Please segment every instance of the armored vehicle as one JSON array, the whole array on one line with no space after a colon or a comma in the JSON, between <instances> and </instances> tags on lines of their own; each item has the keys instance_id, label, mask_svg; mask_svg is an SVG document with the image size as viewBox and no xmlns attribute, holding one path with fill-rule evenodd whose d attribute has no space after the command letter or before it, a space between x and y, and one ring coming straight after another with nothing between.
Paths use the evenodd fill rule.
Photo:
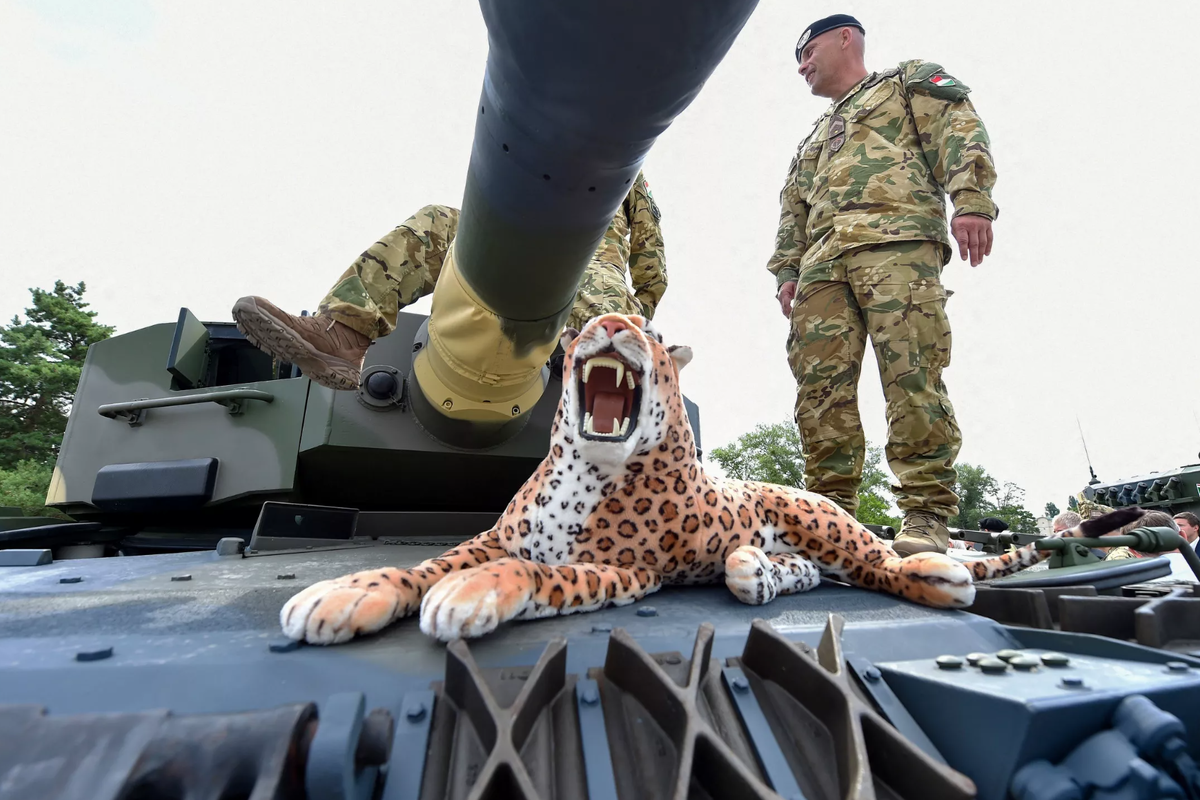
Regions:
<instances>
[{"instance_id":1,"label":"armored vehicle","mask_svg":"<svg viewBox=\"0 0 1200 800\"><path fill-rule=\"evenodd\" d=\"M1158 509L1174 514L1187 511L1200 514L1200 462L1174 469L1107 483L1096 481L1085 489L1085 494L1099 503L1115 508L1137 505L1149 509Z\"/></svg>"},{"instance_id":2,"label":"armored vehicle","mask_svg":"<svg viewBox=\"0 0 1200 800\"><path fill-rule=\"evenodd\" d=\"M488 528L543 454L560 388L555 345L583 267L655 139L692 100L754 10L754 0L698 0L651 3L480 0L490 44L458 236L426 317L404 314L396 331L370 348L358 391L333 393L253 348L229 322L202 322L184 308L176 319L99 342L89 352L48 498L71 522L5 516L0 524L0 798L179 799L354 798L971 798L1200 797L1200 600L1181 589L1150 598L1123 591L1162 572L1156 560L983 586L969 611L940 611L834 583L760 607L741 605L721 586L665 590L633 606L517 624L475 641L438 644L407 619L376 635L328 648L301 645L280 634L279 610L307 584L372 566L412 565ZM657 43L630 60L634 38ZM699 440L699 409L688 409ZM623 24L636 6L639 25Z\"/></svg>"}]
</instances>

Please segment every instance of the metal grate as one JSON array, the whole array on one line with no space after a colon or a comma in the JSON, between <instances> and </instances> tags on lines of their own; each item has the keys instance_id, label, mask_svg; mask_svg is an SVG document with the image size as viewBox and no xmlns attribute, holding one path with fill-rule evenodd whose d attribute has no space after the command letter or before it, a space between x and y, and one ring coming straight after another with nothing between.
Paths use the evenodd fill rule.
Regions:
<instances>
[{"instance_id":1,"label":"metal grate","mask_svg":"<svg viewBox=\"0 0 1200 800\"><path fill-rule=\"evenodd\" d=\"M622 628L612 632L603 666L588 670L585 677L566 674L566 641L553 640L531 668L480 669L462 640L448 646L445 682L433 685L438 696L419 797L476 800L491 798L620 800L738 798L789 798L819 800L882 798L965 799L976 795L972 781L947 766L873 669L864 663L859 674L841 656L841 618L832 615L818 650L785 639L763 620L754 622L741 656L724 665L711 658L714 630L708 623L700 626L689 659L677 652L649 654ZM889 722L875 706L893 715Z\"/></svg>"}]
</instances>

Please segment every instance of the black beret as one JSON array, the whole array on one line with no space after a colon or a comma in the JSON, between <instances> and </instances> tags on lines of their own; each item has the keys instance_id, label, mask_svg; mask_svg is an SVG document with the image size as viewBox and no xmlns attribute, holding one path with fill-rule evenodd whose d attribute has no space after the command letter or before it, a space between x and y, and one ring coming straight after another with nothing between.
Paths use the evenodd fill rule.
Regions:
<instances>
[{"instance_id":1,"label":"black beret","mask_svg":"<svg viewBox=\"0 0 1200 800\"><path fill-rule=\"evenodd\" d=\"M800 63L803 50L810 40L821 34L837 28L849 26L856 27L865 34L865 30L862 24L853 16L845 14L835 14L819 20L813 23L803 32L796 46L796 59Z\"/></svg>"},{"instance_id":2,"label":"black beret","mask_svg":"<svg viewBox=\"0 0 1200 800\"><path fill-rule=\"evenodd\" d=\"M1008 529L1009 525L1002 520L992 517L983 517L978 523L981 530L988 532L995 532L999 533Z\"/></svg>"}]
</instances>

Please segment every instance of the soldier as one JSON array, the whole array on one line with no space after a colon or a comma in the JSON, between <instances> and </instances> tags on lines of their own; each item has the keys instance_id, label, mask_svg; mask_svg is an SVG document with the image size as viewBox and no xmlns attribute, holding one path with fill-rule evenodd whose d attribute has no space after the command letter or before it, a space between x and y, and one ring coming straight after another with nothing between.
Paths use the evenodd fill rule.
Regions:
<instances>
[{"instance_id":1,"label":"soldier","mask_svg":"<svg viewBox=\"0 0 1200 800\"><path fill-rule=\"evenodd\" d=\"M316 317L302 317L288 314L261 297L241 297L232 310L238 328L259 347L282 361L294 363L313 381L335 389L353 390L358 387L361 368L369 343L394 331L398 310L431 293L458 226L459 210L448 206L428 205L369 248L345 271L319 305ZM641 315L651 319L667 285L659 211L641 172L613 219L584 273L567 324L579 330L593 317L612 312ZM628 270L634 289L631 293L626 276Z\"/></svg>"},{"instance_id":2,"label":"soldier","mask_svg":"<svg viewBox=\"0 0 1200 800\"><path fill-rule=\"evenodd\" d=\"M1075 520L1070 527L1084 520L1095 519L1114 511L1113 507L1098 503L1088 497L1088 491L1081 491L1074 496L1074 504L1076 513L1074 513ZM1091 552L1100 559L1104 559L1109 551L1109 548L1090 548ZM1063 517L1068 511L1058 516ZM1059 518L1056 516L1056 523ZM1057 526L1055 532L1058 532Z\"/></svg>"},{"instance_id":3,"label":"soldier","mask_svg":"<svg viewBox=\"0 0 1200 800\"><path fill-rule=\"evenodd\" d=\"M1110 535L1121 535L1130 533L1132 530L1143 527L1165 527L1179 533L1178 527L1170 515L1165 512L1156 510L1145 511L1141 517ZM1147 557L1148 554L1137 551L1127 546L1122 546L1109 549L1103 560L1108 561Z\"/></svg>"},{"instance_id":4,"label":"soldier","mask_svg":"<svg viewBox=\"0 0 1200 800\"><path fill-rule=\"evenodd\" d=\"M899 485L892 487L905 518L893 546L900 555L946 550L950 536L945 521L958 512L954 464L962 440L941 374L950 361L951 336L939 274L953 253L946 223L945 194L949 194L955 213L950 227L961 257L976 267L990 251L997 208L990 197L995 178L987 133L968 96L968 88L933 62L907 61L885 72L866 72L863 25L850 15L834 15L814 23L801 35L796 52L800 72L815 95L834 100L793 158L781 196L781 216L775 251L766 268L776 277L777 298L790 323L787 358L798 383L795 416L804 441L807 489L830 497L854 514L866 450L856 393L867 338L875 350L886 400L889 431L886 455Z\"/></svg>"}]
</instances>

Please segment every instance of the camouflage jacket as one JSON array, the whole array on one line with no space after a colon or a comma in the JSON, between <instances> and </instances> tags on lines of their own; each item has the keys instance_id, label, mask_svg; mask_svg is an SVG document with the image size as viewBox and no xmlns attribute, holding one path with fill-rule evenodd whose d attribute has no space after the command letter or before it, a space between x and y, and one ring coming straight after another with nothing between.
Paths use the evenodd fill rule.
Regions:
<instances>
[{"instance_id":1,"label":"camouflage jacket","mask_svg":"<svg viewBox=\"0 0 1200 800\"><path fill-rule=\"evenodd\" d=\"M820 117L793 159L780 197L781 213L775 251L766 268L777 277L777 287L855 247L887 241L930 240L944 244L947 261L951 252L944 194L949 193L956 214L973 213L995 218L998 211L990 196L996 177L985 128L968 97L969 89L934 64L913 59L885 72L870 74Z\"/></svg>"},{"instance_id":2,"label":"camouflage jacket","mask_svg":"<svg viewBox=\"0 0 1200 800\"><path fill-rule=\"evenodd\" d=\"M660 226L661 214L651 194L643 173L639 172L636 181L612 221L592 259L615 267L623 273L627 267L635 294L647 318L651 318L667 287L667 274L664 261L664 244Z\"/></svg>"},{"instance_id":3,"label":"camouflage jacket","mask_svg":"<svg viewBox=\"0 0 1200 800\"><path fill-rule=\"evenodd\" d=\"M1107 561L1121 560L1146 557L1145 554L1126 546L1111 548L1102 560Z\"/></svg>"}]
</instances>

